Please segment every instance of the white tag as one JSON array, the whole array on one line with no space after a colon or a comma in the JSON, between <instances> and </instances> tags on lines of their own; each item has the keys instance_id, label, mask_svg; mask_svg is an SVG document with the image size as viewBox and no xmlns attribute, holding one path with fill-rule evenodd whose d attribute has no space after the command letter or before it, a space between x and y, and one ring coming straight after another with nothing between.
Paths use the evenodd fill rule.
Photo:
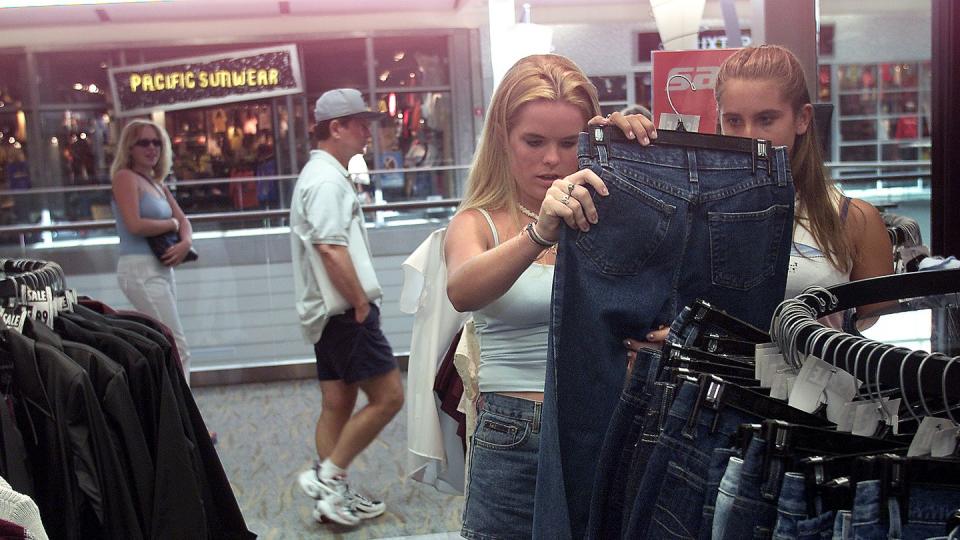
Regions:
<instances>
[{"instance_id":1,"label":"white tag","mask_svg":"<svg viewBox=\"0 0 960 540\"><path fill-rule=\"evenodd\" d=\"M73 311L73 306L78 305L78 295L75 289L67 289L64 291L67 297L68 301L70 305L70 311Z\"/></svg>"},{"instance_id":2,"label":"white tag","mask_svg":"<svg viewBox=\"0 0 960 540\"><path fill-rule=\"evenodd\" d=\"M860 383L853 375L838 367L830 365L830 369L835 370L832 374L828 381L825 389L827 410L826 411L828 420L837 424L843 413L844 405L852 400L856 394Z\"/></svg>"},{"instance_id":3,"label":"white tag","mask_svg":"<svg viewBox=\"0 0 960 540\"><path fill-rule=\"evenodd\" d=\"M838 369L814 356L810 355L805 358L790 395L789 400L790 406L810 413L814 412L824 399L824 391L829 381Z\"/></svg>"},{"instance_id":4,"label":"white tag","mask_svg":"<svg viewBox=\"0 0 960 540\"><path fill-rule=\"evenodd\" d=\"M898 414L901 402L901 398L894 398L884 402L883 406L886 414L882 419L888 425L894 427L894 434L897 434L896 430L898 422Z\"/></svg>"},{"instance_id":5,"label":"white tag","mask_svg":"<svg viewBox=\"0 0 960 540\"><path fill-rule=\"evenodd\" d=\"M787 395L789 396L796 381L797 376L794 372L786 377L785 383L786 385Z\"/></svg>"},{"instance_id":6,"label":"white tag","mask_svg":"<svg viewBox=\"0 0 960 540\"><path fill-rule=\"evenodd\" d=\"M774 377L774 379L770 387L771 391L769 397L783 401L787 400L789 396L787 389L787 374L784 372L778 372Z\"/></svg>"},{"instance_id":7,"label":"white tag","mask_svg":"<svg viewBox=\"0 0 960 540\"><path fill-rule=\"evenodd\" d=\"M884 404L883 402L868 401L862 403L858 406L853 426L852 433L856 435L872 437L877 431L878 426L882 419L882 415L881 410Z\"/></svg>"},{"instance_id":8,"label":"white tag","mask_svg":"<svg viewBox=\"0 0 960 540\"><path fill-rule=\"evenodd\" d=\"M764 343L760 344L755 344L755 358L764 355L774 354L778 354L781 352L777 344L773 343Z\"/></svg>"},{"instance_id":9,"label":"white tag","mask_svg":"<svg viewBox=\"0 0 960 540\"><path fill-rule=\"evenodd\" d=\"M774 354L761 357L757 359L758 365L762 366L756 377L760 382L761 387L766 388L770 388L778 371L791 369L781 354Z\"/></svg>"},{"instance_id":10,"label":"white tag","mask_svg":"<svg viewBox=\"0 0 960 540\"><path fill-rule=\"evenodd\" d=\"M908 451L907 457L924 456L928 456L931 452L934 435L938 432L949 428L956 427L954 423L948 419L944 419L935 417L924 417L921 421L917 431L911 441Z\"/></svg>"},{"instance_id":11,"label":"white tag","mask_svg":"<svg viewBox=\"0 0 960 540\"><path fill-rule=\"evenodd\" d=\"M5 324L10 328L22 334L26 318L29 316L27 308L21 304L15 307L3 308L2 313L0 316Z\"/></svg>"},{"instance_id":12,"label":"white tag","mask_svg":"<svg viewBox=\"0 0 960 540\"><path fill-rule=\"evenodd\" d=\"M960 427L953 427L939 431L934 434L931 447L931 457L949 457L953 455L956 450L958 437L960 434Z\"/></svg>"},{"instance_id":13,"label":"white tag","mask_svg":"<svg viewBox=\"0 0 960 540\"><path fill-rule=\"evenodd\" d=\"M856 413L861 402L848 402L843 405L842 411L839 419L837 422L837 430L840 431L849 433L852 431Z\"/></svg>"}]
</instances>

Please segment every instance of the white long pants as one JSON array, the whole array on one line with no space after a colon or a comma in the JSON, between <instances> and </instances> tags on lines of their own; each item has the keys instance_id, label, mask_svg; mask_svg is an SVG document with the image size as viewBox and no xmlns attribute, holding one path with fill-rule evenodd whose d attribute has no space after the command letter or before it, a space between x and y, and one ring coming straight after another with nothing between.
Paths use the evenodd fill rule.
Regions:
<instances>
[{"instance_id":1,"label":"white long pants","mask_svg":"<svg viewBox=\"0 0 960 540\"><path fill-rule=\"evenodd\" d=\"M188 385L190 380L190 354L176 304L176 287L173 269L165 266L153 255L123 255L119 257L117 272L120 288L136 310L161 322L169 328L173 334L182 362L183 373Z\"/></svg>"}]
</instances>

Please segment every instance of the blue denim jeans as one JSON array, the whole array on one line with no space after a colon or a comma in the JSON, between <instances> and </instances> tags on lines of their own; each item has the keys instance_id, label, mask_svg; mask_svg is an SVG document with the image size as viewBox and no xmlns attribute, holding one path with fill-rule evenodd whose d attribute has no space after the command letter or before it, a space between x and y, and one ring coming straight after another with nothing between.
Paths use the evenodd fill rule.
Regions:
<instances>
[{"instance_id":1,"label":"blue denim jeans","mask_svg":"<svg viewBox=\"0 0 960 540\"><path fill-rule=\"evenodd\" d=\"M593 489L586 538L596 538L600 539L618 537L621 533L625 504L628 509L630 505L626 498L627 483L635 452L645 431L645 424L653 386L651 377L659 364L659 350L645 349L638 352L630 377L611 418L598 460L596 480Z\"/></svg>"},{"instance_id":2,"label":"blue denim jeans","mask_svg":"<svg viewBox=\"0 0 960 540\"><path fill-rule=\"evenodd\" d=\"M713 536L713 526L716 515L721 509L719 504L721 484L727 479L727 473L732 467L737 470L730 474L738 474L740 464L734 465L738 460L741 465L742 461L738 456L738 450L727 448L718 448L713 450L707 481L705 502L703 507L699 538L703 540L711 540ZM730 489L729 482L726 487ZM728 506L725 511L729 510Z\"/></svg>"},{"instance_id":3,"label":"blue denim jeans","mask_svg":"<svg viewBox=\"0 0 960 540\"><path fill-rule=\"evenodd\" d=\"M901 506L897 499L891 498L890 503L891 512L889 516L889 538L908 540L925 540L929 538L946 536L946 521L960 506L960 488L953 486L938 486L915 484L910 486L906 512L907 522L902 521L900 513Z\"/></svg>"},{"instance_id":4,"label":"blue denim jeans","mask_svg":"<svg viewBox=\"0 0 960 540\"><path fill-rule=\"evenodd\" d=\"M697 407L701 386L684 380L667 414L663 431L649 459L637 496L634 501L625 538L698 538L707 488L706 478L722 473L709 471L713 449L732 447L732 436L739 424L756 421L757 417L734 409L725 409L719 412Z\"/></svg>"},{"instance_id":5,"label":"blue denim jeans","mask_svg":"<svg viewBox=\"0 0 960 540\"><path fill-rule=\"evenodd\" d=\"M777 508L777 519L773 534L773 540L829 540L833 537L835 517L835 513L831 511L824 512L812 517L808 515L808 508L806 498L806 482L803 474L788 472L784 476Z\"/></svg>"},{"instance_id":6,"label":"blue denim jeans","mask_svg":"<svg viewBox=\"0 0 960 540\"><path fill-rule=\"evenodd\" d=\"M579 150L581 168L590 168L602 177L611 195L593 195L600 221L585 233L564 227L555 272L544 404L544 423L535 508L535 536L552 540L583 536L587 524L597 458L624 381L625 367L622 340L672 322L682 308L700 297L759 328L766 328L784 293L793 219L794 192L785 148L769 149L767 159L755 159L749 154L662 145L643 146L623 138L610 138L615 130L602 130L608 143L599 148L588 134L581 134Z\"/></svg>"},{"instance_id":7,"label":"blue denim jeans","mask_svg":"<svg viewBox=\"0 0 960 540\"><path fill-rule=\"evenodd\" d=\"M711 524L711 538L723 538L728 520L739 488L740 475L743 463L743 459L739 457L731 457L729 460L720 482L715 505L715 513L714 518Z\"/></svg>"},{"instance_id":8,"label":"blue denim jeans","mask_svg":"<svg viewBox=\"0 0 960 540\"><path fill-rule=\"evenodd\" d=\"M882 522L881 502L881 483L878 479L858 482L856 486L850 528L850 538L857 540L869 540L886 538L889 527Z\"/></svg>"},{"instance_id":9,"label":"blue denim jeans","mask_svg":"<svg viewBox=\"0 0 960 540\"><path fill-rule=\"evenodd\" d=\"M541 405L533 401L492 393L483 393L480 398L476 429L471 441L471 456L463 523L461 534L464 538L485 540L504 539L525 539L532 537L534 484L536 480L537 459L540 443L540 427Z\"/></svg>"},{"instance_id":10,"label":"blue denim jeans","mask_svg":"<svg viewBox=\"0 0 960 540\"><path fill-rule=\"evenodd\" d=\"M716 540L734 540L744 538L757 538L770 537L777 518L777 500L784 471L780 470L771 471L768 478L764 479L764 459L767 443L758 437L752 437L743 459L737 494L733 502L722 537L717 537Z\"/></svg>"},{"instance_id":11,"label":"blue denim jeans","mask_svg":"<svg viewBox=\"0 0 960 540\"><path fill-rule=\"evenodd\" d=\"M839 510L836 514L834 524L832 540L852 540L852 511L846 510Z\"/></svg>"}]
</instances>

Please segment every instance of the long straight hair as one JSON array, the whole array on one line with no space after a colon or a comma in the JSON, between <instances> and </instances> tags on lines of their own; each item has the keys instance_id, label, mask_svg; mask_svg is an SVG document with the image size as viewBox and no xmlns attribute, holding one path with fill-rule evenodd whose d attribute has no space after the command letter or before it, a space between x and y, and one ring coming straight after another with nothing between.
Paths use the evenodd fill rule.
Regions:
<instances>
[{"instance_id":1,"label":"long straight hair","mask_svg":"<svg viewBox=\"0 0 960 540\"><path fill-rule=\"evenodd\" d=\"M134 119L125 125L119 137L116 154L110 169L112 179L120 169L132 169L133 165L131 152L135 142L140 136L142 129L146 127L151 127L155 129L162 143L158 162L152 173L151 180L159 184L166 178L172 168L172 149L170 139L165 129L155 122L141 119Z\"/></svg>"},{"instance_id":2,"label":"long straight hair","mask_svg":"<svg viewBox=\"0 0 960 540\"><path fill-rule=\"evenodd\" d=\"M510 208L519 221L518 197L516 185L511 169L508 137L517 120L520 109L528 103L540 100L560 101L574 105L582 111L584 125L600 111L596 89L576 64L563 56L552 54L528 56L519 60L509 69L495 91L487 113L477 149L475 153L464 198L458 211L475 208L490 210Z\"/></svg>"},{"instance_id":3,"label":"long straight hair","mask_svg":"<svg viewBox=\"0 0 960 540\"><path fill-rule=\"evenodd\" d=\"M822 156L814 125L813 118L803 134L797 135L790 149L790 164L793 181L798 195L795 224L806 226L831 264L840 271L847 272L851 269L853 261L853 249L844 233L836 202L841 194L835 184L825 173ZM717 77L715 93L718 105L722 98L725 82L732 79L772 81L779 86L783 98L790 102L794 114L799 114L802 108L811 101L801 64L792 52L778 45L764 45L741 49L732 55L722 64Z\"/></svg>"}]
</instances>

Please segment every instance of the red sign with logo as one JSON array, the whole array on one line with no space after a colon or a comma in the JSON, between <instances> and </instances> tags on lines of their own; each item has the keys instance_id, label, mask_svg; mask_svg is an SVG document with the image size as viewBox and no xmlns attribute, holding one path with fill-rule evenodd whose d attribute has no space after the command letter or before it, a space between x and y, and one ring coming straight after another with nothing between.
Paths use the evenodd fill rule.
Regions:
<instances>
[{"instance_id":1,"label":"red sign with logo","mask_svg":"<svg viewBox=\"0 0 960 540\"><path fill-rule=\"evenodd\" d=\"M717 105L714 94L717 76L720 66L725 59L734 53L737 49L714 49L710 50L658 51L652 52L652 85L654 122L658 129L677 129L678 121L682 121L685 130L703 133L716 133L718 118Z\"/></svg>"}]
</instances>

